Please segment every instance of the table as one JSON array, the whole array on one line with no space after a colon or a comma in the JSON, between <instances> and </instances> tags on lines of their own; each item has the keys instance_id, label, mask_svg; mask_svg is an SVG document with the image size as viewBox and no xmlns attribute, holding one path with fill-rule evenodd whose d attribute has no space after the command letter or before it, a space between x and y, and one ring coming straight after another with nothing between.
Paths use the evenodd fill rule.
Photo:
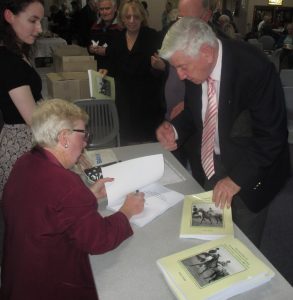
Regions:
<instances>
[{"instance_id":1,"label":"table","mask_svg":"<svg viewBox=\"0 0 293 300\"><path fill-rule=\"evenodd\" d=\"M168 210L152 222L141 228L133 226L134 231L134 235L124 242L116 249L105 254L90 256L90 261L98 293L101 300L172 300L176 299L167 285L156 264L156 260L167 255L183 250L204 242L196 239L179 239L179 232L181 216L182 202ZM125 160L142 156L163 153L165 159L172 164L178 172L186 178L187 180L167 186L173 189L184 194L189 194L198 193L203 190L200 186L174 157L171 153L166 151L157 143L145 144L115 148L113 150L119 160ZM277 300L293 299L293 290L291 286L239 229L235 224L235 236L245 243L248 248L271 267L277 275L268 283L243 294L236 296L230 299L243 299L247 300L260 299L272 299ZM107 216L110 212L106 210L106 203L105 201L100 204L100 213Z\"/></svg>"}]
</instances>

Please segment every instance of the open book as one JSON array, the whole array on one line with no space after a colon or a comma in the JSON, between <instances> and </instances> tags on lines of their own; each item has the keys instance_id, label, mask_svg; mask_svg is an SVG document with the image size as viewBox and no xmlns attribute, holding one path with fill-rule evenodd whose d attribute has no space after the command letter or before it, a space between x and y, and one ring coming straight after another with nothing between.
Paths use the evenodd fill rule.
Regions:
<instances>
[{"instance_id":1,"label":"open book","mask_svg":"<svg viewBox=\"0 0 293 300\"><path fill-rule=\"evenodd\" d=\"M252 289L269 281L274 275L273 271L260 260L243 244L238 240L232 237L225 237L225 238L212 241L203 244L163 258L159 259L157 263L171 289L177 298L181 300L225 299Z\"/></svg>"},{"instance_id":2,"label":"open book","mask_svg":"<svg viewBox=\"0 0 293 300\"><path fill-rule=\"evenodd\" d=\"M90 91L90 96L96 99L104 99L115 100L115 82L113 77L106 76L102 76L101 73L93 70L88 70L89 83Z\"/></svg>"},{"instance_id":3,"label":"open book","mask_svg":"<svg viewBox=\"0 0 293 300\"><path fill-rule=\"evenodd\" d=\"M100 150L92 151L84 151L75 167L75 171L80 174L80 173L84 176L85 176L87 182L91 184L95 183L98 179L102 178L102 172L101 167L106 166L119 162L113 150L109 149L98 149Z\"/></svg>"},{"instance_id":4,"label":"open book","mask_svg":"<svg viewBox=\"0 0 293 300\"><path fill-rule=\"evenodd\" d=\"M159 184L158 181L163 175L164 171L164 159L162 154L157 154L133 159L117 163L106 167L102 167L103 178L108 177L114 178L113 182L105 183L108 201L108 208L114 211L118 211L124 202L126 195L137 190L145 193L145 207L143 213L133 216L130 220L131 222L141 227L148 223L171 207L181 201L185 196Z\"/></svg>"},{"instance_id":5,"label":"open book","mask_svg":"<svg viewBox=\"0 0 293 300\"><path fill-rule=\"evenodd\" d=\"M202 193L185 196L182 213L181 225L180 230L180 238L195 238L207 240L211 240L215 239L220 238L226 235L233 235L234 234L232 217L231 210L226 208L222 209L216 207L212 200L212 191Z\"/></svg>"}]
</instances>

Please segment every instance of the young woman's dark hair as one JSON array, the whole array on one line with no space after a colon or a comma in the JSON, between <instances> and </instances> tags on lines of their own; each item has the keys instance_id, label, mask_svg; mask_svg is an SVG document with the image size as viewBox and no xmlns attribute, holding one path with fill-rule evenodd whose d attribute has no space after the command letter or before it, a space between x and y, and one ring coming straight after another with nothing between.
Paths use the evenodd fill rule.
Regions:
<instances>
[{"instance_id":1,"label":"young woman's dark hair","mask_svg":"<svg viewBox=\"0 0 293 300\"><path fill-rule=\"evenodd\" d=\"M29 57L31 46L27 44L18 42L18 39L13 29L9 23L5 20L4 13L7 8L15 15L25 10L26 7L32 3L38 2L44 5L44 0L1 0L0 5L0 45L4 45L8 49L18 55L21 56L26 55L24 56Z\"/></svg>"}]
</instances>

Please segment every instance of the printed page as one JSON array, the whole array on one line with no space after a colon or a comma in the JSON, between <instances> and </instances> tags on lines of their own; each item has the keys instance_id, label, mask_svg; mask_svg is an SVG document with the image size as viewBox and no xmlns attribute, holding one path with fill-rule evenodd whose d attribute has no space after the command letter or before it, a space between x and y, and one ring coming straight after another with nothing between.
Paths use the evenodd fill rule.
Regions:
<instances>
[{"instance_id":1,"label":"printed page","mask_svg":"<svg viewBox=\"0 0 293 300\"><path fill-rule=\"evenodd\" d=\"M162 154L158 154L156 155L146 156L121 162L106 167L102 167L103 178L107 177L114 178L114 182L109 182L105 184L107 193L108 203L108 207L114 207L122 204L120 199L124 199L126 195L148 185L157 181L163 176L164 170L164 160Z\"/></svg>"},{"instance_id":2,"label":"printed page","mask_svg":"<svg viewBox=\"0 0 293 300\"><path fill-rule=\"evenodd\" d=\"M141 213L132 217L130 221L140 227L145 225L164 212L169 208L173 206L184 199L184 195L177 192L171 190L157 183L155 183L142 188L141 187L140 191L145 193L145 202L144 211ZM121 205L117 205L119 206L111 207L112 210L117 211L120 209ZM118 201L123 204L124 199L122 199Z\"/></svg>"}]
</instances>

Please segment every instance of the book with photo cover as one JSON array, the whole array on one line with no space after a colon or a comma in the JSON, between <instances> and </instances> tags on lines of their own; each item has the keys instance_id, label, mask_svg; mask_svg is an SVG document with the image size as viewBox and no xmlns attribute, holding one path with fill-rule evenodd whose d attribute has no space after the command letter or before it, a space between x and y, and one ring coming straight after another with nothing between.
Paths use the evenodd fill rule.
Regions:
<instances>
[{"instance_id":1,"label":"book with photo cover","mask_svg":"<svg viewBox=\"0 0 293 300\"><path fill-rule=\"evenodd\" d=\"M208 242L157 260L157 264L164 277L177 299L184 300L189 300L194 299L201 300L206 299L213 300L227 299L235 295L248 291L269 281L274 276L274 272L264 263L259 259L241 242L237 239L232 237L227 237Z\"/></svg>"},{"instance_id":2,"label":"book with photo cover","mask_svg":"<svg viewBox=\"0 0 293 300\"><path fill-rule=\"evenodd\" d=\"M223 209L216 207L212 200L212 191L208 191L203 193L191 195L186 195L184 199L181 221L180 232L180 238L194 238L206 240L212 240L220 238L229 235L233 236L234 234L232 215L231 209L227 209L226 207Z\"/></svg>"},{"instance_id":3,"label":"book with photo cover","mask_svg":"<svg viewBox=\"0 0 293 300\"><path fill-rule=\"evenodd\" d=\"M107 76L102 76L101 73L93 70L88 70L90 94L91 97L100 100L115 100L115 82L113 77Z\"/></svg>"},{"instance_id":4,"label":"book with photo cover","mask_svg":"<svg viewBox=\"0 0 293 300\"><path fill-rule=\"evenodd\" d=\"M99 179L103 177L101 168L118 162L118 160L113 150L109 149L101 149L97 150L87 151L85 150L80 159L77 167L85 176L87 181L92 184L98 180Z\"/></svg>"}]
</instances>

